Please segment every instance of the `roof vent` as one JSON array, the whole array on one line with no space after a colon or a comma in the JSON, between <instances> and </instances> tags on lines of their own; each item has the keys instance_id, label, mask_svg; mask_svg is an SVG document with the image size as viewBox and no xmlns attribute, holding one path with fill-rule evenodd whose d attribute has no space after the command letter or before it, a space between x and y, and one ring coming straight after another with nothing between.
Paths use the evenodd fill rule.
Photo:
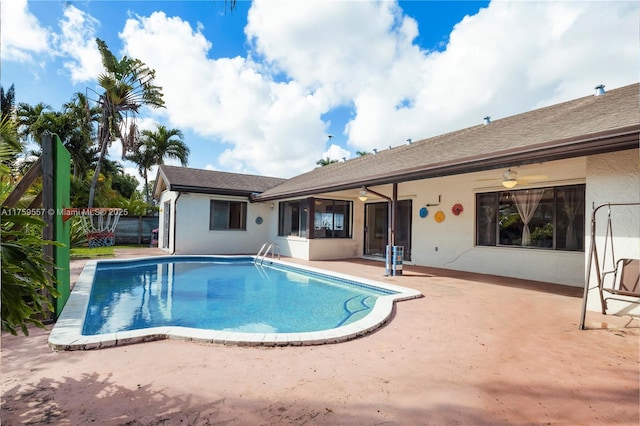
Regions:
<instances>
[{"instance_id":1,"label":"roof vent","mask_svg":"<svg viewBox=\"0 0 640 426\"><path fill-rule=\"evenodd\" d=\"M595 96L600 96L605 94L605 92L604 87L606 86L601 84L595 87Z\"/></svg>"},{"instance_id":2,"label":"roof vent","mask_svg":"<svg viewBox=\"0 0 640 426\"><path fill-rule=\"evenodd\" d=\"M486 116L485 118L484 116L484 125L487 125L491 123L490 116Z\"/></svg>"},{"instance_id":3,"label":"roof vent","mask_svg":"<svg viewBox=\"0 0 640 426\"><path fill-rule=\"evenodd\" d=\"M379 153L378 152L377 148L373 148L373 153L375 154Z\"/></svg>"},{"instance_id":4,"label":"roof vent","mask_svg":"<svg viewBox=\"0 0 640 426\"><path fill-rule=\"evenodd\" d=\"M409 137L406 141L408 145L411 145L412 143L412 139L410 138Z\"/></svg>"},{"instance_id":5,"label":"roof vent","mask_svg":"<svg viewBox=\"0 0 640 426\"><path fill-rule=\"evenodd\" d=\"M346 157L342 157L342 161L345 162L347 161Z\"/></svg>"}]
</instances>

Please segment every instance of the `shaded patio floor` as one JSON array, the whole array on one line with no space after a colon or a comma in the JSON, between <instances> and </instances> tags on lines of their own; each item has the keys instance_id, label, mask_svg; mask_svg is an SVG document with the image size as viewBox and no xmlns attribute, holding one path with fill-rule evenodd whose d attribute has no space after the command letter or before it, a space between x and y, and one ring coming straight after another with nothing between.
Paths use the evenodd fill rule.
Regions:
<instances>
[{"instance_id":1,"label":"shaded patio floor","mask_svg":"<svg viewBox=\"0 0 640 426\"><path fill-rule=\"evenodd\" d=\"M406 266L402 277L384 277L384 263L367 260L304 262L293 259L289 261L418 289L426 297L397 303L392 321L373 334L344 343L320 346L270 348L209 345L167 340L86 352L51 352L47 346L47 332L33 329L31 337L2 335L2 408L0 419L3 425L34 423L69 425L89 424L138 425L178 424L199 425L371 425L592 424L626 425L639 424L640 334L639 320L587 312L586 331L578 330L582 289L508 278ZM160 250L144 249L118 252L117 257L160 254ZM82 262L73 261L72 276L79 274Z\"/></svg>"}]
</instances>

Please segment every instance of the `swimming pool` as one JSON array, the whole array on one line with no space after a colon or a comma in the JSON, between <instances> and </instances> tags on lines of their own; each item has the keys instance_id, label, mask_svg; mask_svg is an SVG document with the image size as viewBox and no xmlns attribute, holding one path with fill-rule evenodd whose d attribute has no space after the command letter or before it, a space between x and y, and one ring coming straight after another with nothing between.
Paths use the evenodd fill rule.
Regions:
<instances>
[{"instance_id":1,"label":"swimming pool","mask_svg":"<svg viewBox=\"0 0 640 426\"><path fill-rule=\"evenodd\" d=\"M50 335L49 344L55 350L91 349L168 338L215 343L257 345L306 345L345 341L365 334L379 327L389 319L394 301L421 297L420 293L411 289L268 259L261 265L255 265L251 256L162 256L150 258L122 260L88 261Z\"/></svg>"}]
</instances>

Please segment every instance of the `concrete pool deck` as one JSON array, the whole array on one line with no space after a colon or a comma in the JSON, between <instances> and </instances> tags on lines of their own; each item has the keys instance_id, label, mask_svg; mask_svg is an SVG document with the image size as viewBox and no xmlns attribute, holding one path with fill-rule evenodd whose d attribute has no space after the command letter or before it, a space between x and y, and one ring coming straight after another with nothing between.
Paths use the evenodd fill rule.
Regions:
<instances>
[{"instance_id":1,"label":"concrete pool deck","mask_svg":"<svg viewBox=\"0 0 640 426\"><path fill-rule=\"evenodd\" d=\"M52 352L47 345L48 331L32 329L29 337L1 334L2 404L0 419L3 426L30 423L65 425L97 424L116 425L213 425L306 425L579 424L631 425L640 423L640 326L637 318L605 316L588 311L585 331L578 330L582 293L580 289L506 278L405 265L403 277L384 277L384 263L356 259L349 261L304 262L286 259L320 268L418 289L425 297L396 303L392 320L371 335L339 344L295 347L240 347L165 340L92 351ZM117 252L117 257L146 256L165 253L152 249ZM77 278L83 262L73 261L72 276Z\"/></svg>"}]
</instances>

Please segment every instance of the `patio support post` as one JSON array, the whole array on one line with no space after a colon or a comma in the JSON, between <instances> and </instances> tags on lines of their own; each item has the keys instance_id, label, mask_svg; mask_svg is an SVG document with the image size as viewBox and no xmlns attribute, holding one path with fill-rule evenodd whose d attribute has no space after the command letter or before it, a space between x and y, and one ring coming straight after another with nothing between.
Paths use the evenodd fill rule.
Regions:
<instances>
[{"instance_id":1,"label":"patio support post","mask_svg":"<svg viewBox=\"0 0 640 426\"><path fill-rule=\"evenodd\" d=\"M395 200L397 196L397 184L394 184L393 188L393 199L385 195L370 189L366 186L362 186L364 190L387 200L388 204L388 245L392 246L395 245L395 212L397 208Z\"/></svg>"}]
</instances>

